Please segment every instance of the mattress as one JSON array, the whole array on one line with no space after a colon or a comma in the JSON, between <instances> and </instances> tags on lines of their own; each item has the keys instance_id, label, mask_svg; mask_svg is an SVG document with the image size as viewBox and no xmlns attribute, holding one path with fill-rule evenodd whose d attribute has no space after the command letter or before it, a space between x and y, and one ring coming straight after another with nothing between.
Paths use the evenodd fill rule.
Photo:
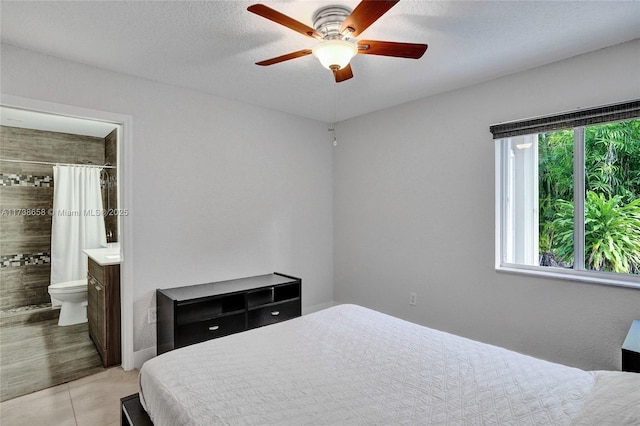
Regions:
<instances>
[{"instance_id":1,"label":"mattress","mask_svg":"<svg viewBox=\"0 0 640 426\"><path fill-rule=\"evenodd\" d=\"M140 371L141 401L155 425L402 425L640 425L640 374L602 371L589 372L545 361L415 324L355 305L340 305L291 320L171 351L146 362Z\"/></svg>"}]
</instances>

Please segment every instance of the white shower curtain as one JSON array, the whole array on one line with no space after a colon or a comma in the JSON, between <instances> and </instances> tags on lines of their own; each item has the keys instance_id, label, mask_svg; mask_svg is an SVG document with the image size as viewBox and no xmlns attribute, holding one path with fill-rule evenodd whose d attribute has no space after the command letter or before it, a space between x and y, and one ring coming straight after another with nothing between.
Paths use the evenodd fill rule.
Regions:
<instances>
[{"instance_id":1,"label":"white shower curtain","mask_svg":"<svg viewBox=\"0 0 640 426\"><path fill-rule=\"evenodd\" d=\"M82 250L92 248L99 248L106 240L105 224L102 212L103 207L100 186L100 169L96 167L76 166L61 166L57 165L53 167L54 185L54 192L51 243L51 284L82 279L86 278L88 266L87 257Z\"/></svg>"}]
</instances>

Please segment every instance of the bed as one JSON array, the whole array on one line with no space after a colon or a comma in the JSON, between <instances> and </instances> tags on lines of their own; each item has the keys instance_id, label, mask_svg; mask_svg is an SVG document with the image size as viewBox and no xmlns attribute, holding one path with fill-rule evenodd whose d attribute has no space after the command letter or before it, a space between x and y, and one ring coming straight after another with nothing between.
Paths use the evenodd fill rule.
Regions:
<instances>
[{"instance_id":1,"label":"bed","mask_svg":"<svg viewBox=\"0 0 640 426\"><path fill-rule=\"evenodd\" d=\"M640 374L608 371L585 371L545 361L422 326L355 305L340 305L295 319L171 351L146 362L140 370L140 401L154 425L399 425L640 425Z\"/></svg>"}]
</instances>

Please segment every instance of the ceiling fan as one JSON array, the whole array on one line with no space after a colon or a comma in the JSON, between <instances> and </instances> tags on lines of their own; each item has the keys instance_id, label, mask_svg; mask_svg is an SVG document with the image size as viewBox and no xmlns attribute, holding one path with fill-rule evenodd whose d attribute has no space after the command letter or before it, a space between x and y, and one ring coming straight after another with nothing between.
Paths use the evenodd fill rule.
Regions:
<instances>
[{"instance_id":1,"label":"ceiling fan","mask_svg":"<svg viewBox=\"0 0 640 426\"><path fill-rule=\"evenodd\" d=\"M354 77L349 61L357 54L367 54L405 58L419 59L427 49L427 44L405 43L370 40L358 40L354 39L396 4L400 0L362 0L353 11L343 6L328 6L320 9L313 14L314 28L307 25L262 4L256 4L249 6L246 10L291 29L301 34L322 41L312 49L305 49L255 63L258 65L267 66L312 54L317 57L324 66L333 72L336 82L341 82Z\"/></svg>"}]
</instances>

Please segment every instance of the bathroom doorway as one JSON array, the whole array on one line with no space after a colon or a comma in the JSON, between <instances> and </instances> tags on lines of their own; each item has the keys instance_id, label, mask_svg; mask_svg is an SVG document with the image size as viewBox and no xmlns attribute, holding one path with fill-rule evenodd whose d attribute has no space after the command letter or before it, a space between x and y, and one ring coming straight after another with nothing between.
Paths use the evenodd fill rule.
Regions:
<instances>
[{"instance_id":1,"label":"bathroom doorway","mask_svg":"<svg viewBox=\"0 0 640 426\"><path fill-rule=\"evenodd\" d=\"M69 381L102 370L101 360L89 336L87 322L66 326L58 326L59 309L53 309L48 291L51 269L51 226L53 211L53 189L55 185L52 169L54 164L77 164L87 167L100 167L100 184L104 209L117 210L119 189L118 168L118 136L122 130L118 123L86 119L0 106L0 173L2 180L0 199L0 258L0 372L1 376L0 400L5 400ZM121 234L120 217L105 217L106 238L111 242L120 242Z\"/></svg>"}]
</instances>

